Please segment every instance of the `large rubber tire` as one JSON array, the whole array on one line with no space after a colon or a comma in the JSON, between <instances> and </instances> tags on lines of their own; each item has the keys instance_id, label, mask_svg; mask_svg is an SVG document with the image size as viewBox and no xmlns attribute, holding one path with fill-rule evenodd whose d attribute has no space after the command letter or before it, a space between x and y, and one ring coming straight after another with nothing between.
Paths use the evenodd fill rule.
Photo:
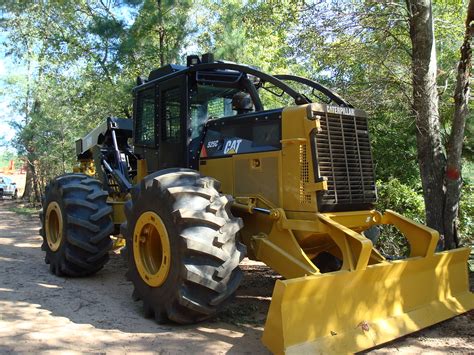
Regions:
<instances>
[{"instance_id":1,"label":"large rubber tire","mask_svg":"<svg viewBox=\"0 0 474 355\"><path fill-rule=\"evenodd\" d=\"M109 259L109 252L113 245L110 235L114 229L111 217L112 208L106 202L108 193L102 190L102 186L100 182L84 174L66 174L53 179L48 186L42 203L43 207L40 216L42 226L40 233L43 238L42 250L46 251L45 262L50 265L51 272L59 276L85 276L93 274L102 269ZM48 208L56 206L56 212L49 212L56 214L56 218L61 221L56 223L60 226L56 229L61 231L60 237L53 237L53 224L47 229L45 223L51 223L47 217ZM51 246L53 240L56 244ZM47 234L49 230L49 241Z\"/></svg>"},{"instance_id":2,"label":"large rubber tire","mask_svg":"<svg viewBox=\"0 0 474 355\"><path fill-rule=\"evenodd\" d=\"M241 219L233 216L230 211L231 198L218 193L219 184L215 179L201 176L197 171L186 169L167 169L146 177L132 192L132 200L127 202L125 208L127 222L122 225L122 234L127 238L128 268L127 277L134 285L133 299L143 301L144 313L147 318L155 318L157 322L164 323L170 320L180 324L194 323L207 319L217 313L236 291L242 278L242 273L238 265L247 252L245 246L236 240L236 235L243 225ZM154 287L147 283L138 272L133 240L137 222L141 215L150 211L159 216L165 228L169 241L170 257L169 272L161 285Z\"/></svg>"}]
</instances>

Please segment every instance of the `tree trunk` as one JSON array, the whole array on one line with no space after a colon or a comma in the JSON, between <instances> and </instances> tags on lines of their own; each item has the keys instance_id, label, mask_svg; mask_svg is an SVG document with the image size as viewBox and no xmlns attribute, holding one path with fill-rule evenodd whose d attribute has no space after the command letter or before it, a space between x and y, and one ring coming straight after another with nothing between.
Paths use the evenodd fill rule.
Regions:
<instances>
[{"instance_id":1,"label":"tree trunk","mask_svg":"<svg viewBox=\"0 0 474 355\"><path fill-rule=\"evenodd\" d=\"M24 192L22 198L28 201L31 201L32 197L33 189L33 183L32 174L29 167L29 164L27 164L26 167L26 179Z\"/></svg>"},{"instance_id":2,"label":"tree trunk","mask_svg":"<svg viewBox=\"0 0 474 355\"><path fill-rule=\"evenodd\" d=\"M159 50L160 66L164 66L166 64L165 61L164 52L165 32L163 24L163 13L162 2L161 0L157 0L158 16L158 29L157 29L159 36Z\"/></svg>"},{"instance_id":3,"label":"tree trunk","mask_svg":"<svg viewBox=\"0 0 474 355\"><path fill-rule=\"evenodd\" d=\"M31 198L32 196L34 201L32 202L37 203L41 202L41 196L39 188L39 184L37 172L36 167L34 161L29 160L28 163L28 169L31 174L32 186L34 194L35 195L31 196L33 194L30 194L30 201L32 200Z\"/></svg>"},{"instance_id":4,"label":"tree trunk","mask_svg":"<svg viewBox=\"0 0 474 355\"><path fill-rule=\"evenodd\" d=\"M41 201L41 194L40 194L38 178L35 164L32 160L27 158L27 164L25 189L22 198L27 200L27 201L36 203Z\"/></svg>"},{"instance_id":5,"label":"tree trunk","mask_svg":"<svg viewBox=\"0 0 474 355\"><path fill-rule=\"evenodd\" d=\"M436 79L437 65L431 0L407 0L408 9L410 13L410 36L412 44L413 105L413 113L416 118L418 159L425 203L427 225L439 231L442 241L444 237L444 207L445 203L444 180L446 160L443 152L440 133L440 126L438 108L438 96Z\"/></svg>"},{"instance_id":6,"label":"tree trunk","mask_svg":"<svg viewBox=\"0 0 474 355\"><path fill-rule=\"evenodd\" d=\"M23 196L29 199L27 200L34 203L39 202L41 202L41 194L39 188L38 174L36 170L35 162L31 160L28 160L28 167L27 174L26 178L27 178L26 182L28 186L28 195L26 195L26 190L25 188L25 193Z\"/></svg>"},{"instance_id":7,"label":"tree trunk","mask_svg":"<svg viewBox=\"0 0 474 355\"><path fill-rule=\"evenodd\" d=\"M471 43L474 33L474 0L470 0L467 13L464 41L460 49L460 58L457 69L457 78L454 96L454 102L455 108L452 127L447 149L447 166L445 179L446 189L446 202L444 212L445 248L450 249L460 246L457 233L457 221L462 182L461 175L462 162L461 158L464 136L464 130L468 113L468 106L470 95L469 81L471 72L471 58L472 54Z\"/></svg>"}]
</instances>

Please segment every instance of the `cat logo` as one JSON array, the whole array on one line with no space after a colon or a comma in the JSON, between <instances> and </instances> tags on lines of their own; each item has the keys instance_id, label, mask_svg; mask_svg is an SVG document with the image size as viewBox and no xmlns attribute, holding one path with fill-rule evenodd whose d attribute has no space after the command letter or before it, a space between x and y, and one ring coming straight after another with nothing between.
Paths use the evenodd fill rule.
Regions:
<instances>
[{"instance_id":1,"label":"cat logo","mask_svg":"<svg viewBox=\"0 0 474 355\"><path fill-rule=\"evenodd\" d=\"M243 139L236 139L234 140L230 140L226 142L224 149L224 154L235 154L238 152L240 144L241 144L242 140Z\"/></svg>"},{"instance_id":2,"label":"cat logo","mask_svg":"<svg viewBox=\"0 0 474 355\"><path fill-rule=\"evenodd\" d=\"M334 106L329 106L328 104L327 108L327 112L329 113L338 114L354 116L355 115L355 111L353 108Z\"/></svg>"}]
</instances>

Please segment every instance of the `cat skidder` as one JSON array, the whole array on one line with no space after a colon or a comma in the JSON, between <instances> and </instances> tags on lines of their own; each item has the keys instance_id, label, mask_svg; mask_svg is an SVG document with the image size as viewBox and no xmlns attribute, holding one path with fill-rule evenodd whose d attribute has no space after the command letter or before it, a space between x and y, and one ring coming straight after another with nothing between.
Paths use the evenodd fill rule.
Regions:
<instances>
[{"instance_id":1,"label":"cat skidder","mask_svg":"<svg viewBox=\"0 0 474 355\"><path fill-rule=\"evenodd\" d=\"M247 66L217 61L210 55L188 57L187 66L167 65L151 72L147 79L139 79L134 90L133 120L110 118L76 143L78 165L75 172L57 177L49 185L44 198L41 219L44 251L52 272L58 275L81 276L95 273L103 267L113 246L111 236L125 239L129 279L134 285L133 298L143 302L145 316L154 318L159 322L193 323L207 319L217 313L236 291L242 278L239 262L246 256L265 263L285 278L276 282L262 340L273 353L354 352L372 347L473 309L474 297L469 291L467 269L468 247L436 253L439 233L392 211L379 212L373 209L377 197L366 114L318 83L293 75L270 75ZM394 225L408 239L410 256L402 260L391 260L374 248L374 235L378 225Z\"/></svg>"}]
</instances>

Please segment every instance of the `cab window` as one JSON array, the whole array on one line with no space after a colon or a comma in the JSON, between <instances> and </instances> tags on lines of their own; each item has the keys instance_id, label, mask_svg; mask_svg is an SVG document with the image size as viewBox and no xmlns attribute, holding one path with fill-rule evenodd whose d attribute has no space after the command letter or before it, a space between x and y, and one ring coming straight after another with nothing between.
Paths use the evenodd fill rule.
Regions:
<instances>
[{"instance_id":1,"label":"cab window","mask_svg":"<svg viewBox=\"0 0 474 355\"><path fill-rule=\"evenodd\" d=\"M154 122L155 112L155 91L153 87L149 89L145 90L138 93L137 108L136 132L135 137L135 144L149 146L155 146L155 126Z\"/></svg>"},{"instance_id":2,"label":"cab window","mask_svg":"<svg viewBox=\"0 0 474 355\"><path fill-rule=\"evenodd\" d=\"M203 128L208 119L214 119L224 117L231 117L242 113L235 109L239 98L244 97L247 99L248 94L240 89L236 88L229 88L200 84L198 84L196 90L192 96L190 105L191 109L191 120L190 124L191 132L191 139L193 139L200 136L203 130ZM253 110L253 102L247 105L250 107L249 112Z\"/></svg>"},{"instance_id":3,"label":"cab window","mask_svg":"<svg viewBox=\"0 0 474 355\"><path fill-rule=\"evenodd\" d=\"M163 100L162 107L162 140L169 142L179 142L181 139L181 94L180 88L174 88L162 92L162 96Z\"/></svg>"}]
</instances>

